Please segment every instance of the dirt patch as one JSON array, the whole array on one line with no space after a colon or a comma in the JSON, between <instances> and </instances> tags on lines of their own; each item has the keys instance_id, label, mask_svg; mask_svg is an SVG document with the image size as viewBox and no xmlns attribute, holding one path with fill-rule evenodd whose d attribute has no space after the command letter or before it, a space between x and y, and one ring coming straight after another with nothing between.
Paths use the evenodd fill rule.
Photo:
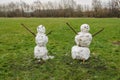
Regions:
<instances>
[{"instance_id":1,"label":"dirt patch","mask_svg":"<svg viewBox=\"0 0 120 80\"><path fill-rule=\"evenodd\" d=\"M114 45L119 45L120 47L120 41L116 41L112 42Z\"/></svg>"}]
</instances>

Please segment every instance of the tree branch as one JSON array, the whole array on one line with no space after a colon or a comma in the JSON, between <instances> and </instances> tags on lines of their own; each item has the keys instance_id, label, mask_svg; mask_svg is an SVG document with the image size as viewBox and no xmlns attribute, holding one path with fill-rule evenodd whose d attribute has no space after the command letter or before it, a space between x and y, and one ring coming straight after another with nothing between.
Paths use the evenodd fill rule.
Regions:
<instances>
[{"instance_id":1,"label":"tree branch","mask_svg":"<svg viewBox=\"0 0 120 80\"><path fill-rule=\"evenodd\" d=\"M28 31L35 37L37 35L34 33L22 23L21 25Z\"/></svg>"},{"instance_id":2,"label":"tree branch","mask_svg":"<svg viewBox=\"0 0 120 80\"><path fill-rule=\"evenodd\" d=\"M73 27L72 28L68 22L66 23L71 30L76 34L78 34Z\"/></svg>"},{"instance_id":3,"label":"tree branch","mask_svg":"<svg viewBox=\"0 0 120 80\"><path fill-rule=\"evenodd\" d=\"M35 37L36 37L36 34L34 33L27 27L22 23L20 24L28 31ZM47 35L48 35L52 33L52 31L51 31L46 34Z\"/></svg>"},{"instance_id":4,"label":"tree branch","mask_svg":"<svg viewBox=\"0 0 120 80\"><path fill-rule=\"evenodd\" d=\"M96 36L98 34L104 30L104 28L102 28L102 29L93 34L92 37Z\"/></svg>"}]
</instances>

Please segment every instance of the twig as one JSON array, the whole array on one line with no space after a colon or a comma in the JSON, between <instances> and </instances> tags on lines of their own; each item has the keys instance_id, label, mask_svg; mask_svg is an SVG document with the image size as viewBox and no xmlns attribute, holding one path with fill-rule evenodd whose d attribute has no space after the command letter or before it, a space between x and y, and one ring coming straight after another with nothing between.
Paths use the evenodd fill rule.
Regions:
<instances>
[{"instance_id":1,"label":"twig","mask_svg":"<svg viewBox=\"0 0 120 80\"><path fill-rule=\"evenodd\" d=\"M31 33L32 33L32 34L35 38L36 34L34 33L22 23L21 25L28 31ZM48 35L52 33L52 31L51 31L46 34L47 35Z\"/></svg>"},{"instance_id":2,"label":"twig","mask_svg":"<svg viewBox=\"0 0 120 80\"><path fill-rule=\"evenodd\" d=\"M95 36L104 30L104 28L102 28L102 29L98 31L92 35L94 37ZM69 23L66 23L71 30L76 34L78 33L71 27Z\"/></svg>"},{"instance_id":3,"label":"twig","mask_svg":"<svg viewBox=\"0 0 120 80\"><path fill-rule=\"evenodd\" d=\"M93 38L95 36L104 30L104 28L102 28L102 29L92 35Z\"/></svg>"},{"instance_id":4,"label":"twig","mask_svg":"<svg viewBox=\"0 0 120 80\"><path fill-rule=\"evenodd\" d=\"M71 30L76 34L78 34L69 24L68 22L66 23Z\"/></svg>"},{"instance_id":5,"label":"twig","mask_svg":"<svg viewBox=\"0 0 120 80\"><path fill-rule=\"evenodd\" d=\"M48 35L52 33L52 31L51 31L46 34L47 35Z\"/></svg>"},{"instance_id":6,"label":"twig","mask_svg":"<svg viewBox=\"0 0 120 80\"><path fill-rule=\"evenodd\" d=\"M31 33L32 33L32 34L35 38L36 34L34 33L28 28L23 24L21 24L25 29Z\"/></svg>"}]
</instances>

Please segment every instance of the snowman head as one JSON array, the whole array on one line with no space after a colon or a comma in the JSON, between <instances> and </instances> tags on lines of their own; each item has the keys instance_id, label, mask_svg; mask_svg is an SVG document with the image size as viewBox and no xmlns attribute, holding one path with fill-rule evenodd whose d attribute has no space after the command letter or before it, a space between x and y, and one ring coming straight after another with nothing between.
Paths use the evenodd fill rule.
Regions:
<instances>
[{"instance_id":1,"label":"snowman head","mask_svg":"<svg viewBox=\"0 0 120 80\"><path fill-rule=\"evenodd\" d=\"M37 29L37 32L40 33L45 33L45 27L43 25L39 25Z\"/></svg>"},{"instance_id":2,"label":"snowman head","mask_svg":"<svg viewBox=\"0 0 120 80\"><path fill-rule=\"evenodd\" d=\"M81 30L81 32L89 32L90 28L88 24L82 24L80 28Z\"/></svg>"}]
</instances>

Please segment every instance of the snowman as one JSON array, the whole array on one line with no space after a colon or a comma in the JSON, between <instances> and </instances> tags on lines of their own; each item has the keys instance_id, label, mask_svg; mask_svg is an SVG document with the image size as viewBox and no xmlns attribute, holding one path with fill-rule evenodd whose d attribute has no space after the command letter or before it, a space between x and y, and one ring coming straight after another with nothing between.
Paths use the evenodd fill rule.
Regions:
<instances>
[{"instance_id":1,"label":"snowman","mask_svg":"<svg viewBox=\"0 0 120 80\"><path fill-rule=\"evenodd\" d=\"M39 25L41 26L38 26L37 31L38 32L35 38L35 41L37 45L35 46L34 51L34 55L37 60L38 58L39 63L41 60L45 61L49 59L53 59L55 57L53 56L48 56L48 51L46 47L46 45L48 42L48 38L45 33L45 31L46 31L44 26L43 25Z\"/></svg>"},{"instance_id":2,"label":"snowman","mask_svg":"<svg viewBox=\"0 0 120 80\"><path fill-rule=\"evenodd\" d=\"M71 54L72 52L72 58L74 59L78 59L83 60L83 64L85 60L89 59L90 55L90 53L89 46L92 40L92 36L89 32L90 28L88 24L83 24L82 26L81 24L80 30L81 28L81 32L78 33L75 37L75 41L76 45L72 47Z\"/></svg>"}]
</instances>

